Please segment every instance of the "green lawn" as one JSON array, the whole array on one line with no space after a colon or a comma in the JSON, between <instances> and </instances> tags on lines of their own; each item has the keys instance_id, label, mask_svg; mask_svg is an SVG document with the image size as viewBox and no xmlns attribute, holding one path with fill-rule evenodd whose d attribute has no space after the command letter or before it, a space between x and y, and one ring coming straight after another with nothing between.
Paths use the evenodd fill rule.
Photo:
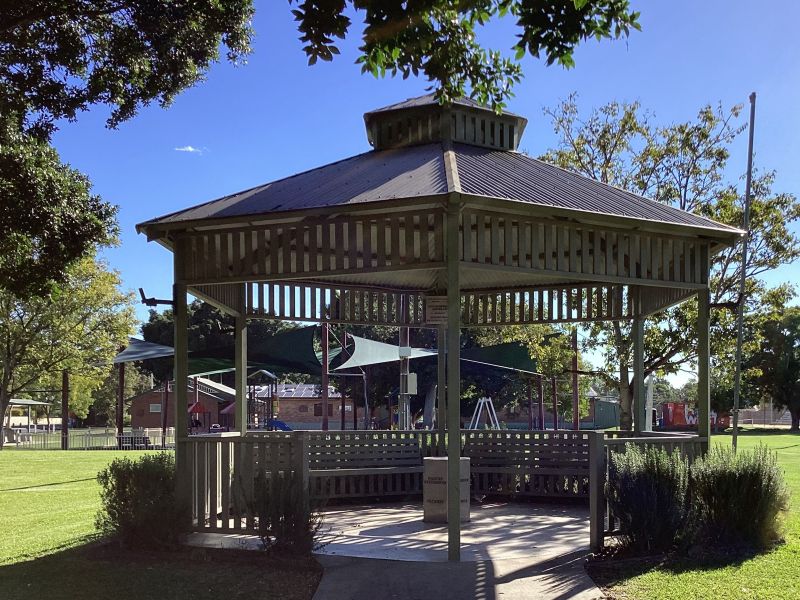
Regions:
<instances>
[{"instance_id":1,"label":"green lawn","mask_svg":"<svg viewBox=\"0 0 800 600\"><path fill-rule=\"evenodd\" d=\"M762 442L777 452L779 461L784 469L787 483L792 493L790 509L785 525L785 543L770 552L753 557L745 557L731 564L703 563L701 551L696 553L699 558L681 558L659 564L652 561L622 561L616 565L604 564L592 569L592 573L615 597L648 600L672 600L721 598L728 599L800 599L800 436L786 433L765 433L751 432L739 437L739 448L750 448ZM714 437L717 444L731 444L730 435Z\"/></svg>"},{"instance_id":2,"label":"green lawn","mask_svg":"<svg viewBox=\"0 0 800 600\"><path fill-rule=\"evenodd\" d=\"M0 598L7 600L42 598L50 600L85 599L141 600L179 598L207 599L260 597L266 599L307 600L313 595L321 571L314 561L305 564L276 563L257 553L222 553L188 549L178 552L123 552L96 539L94 532L94 517L100 505L95 475L115 457L139 455L143 452L89 451L32 451L8 449L0 451L0 514L3 520L0 537Z\"/></svg>"}]
</instances>

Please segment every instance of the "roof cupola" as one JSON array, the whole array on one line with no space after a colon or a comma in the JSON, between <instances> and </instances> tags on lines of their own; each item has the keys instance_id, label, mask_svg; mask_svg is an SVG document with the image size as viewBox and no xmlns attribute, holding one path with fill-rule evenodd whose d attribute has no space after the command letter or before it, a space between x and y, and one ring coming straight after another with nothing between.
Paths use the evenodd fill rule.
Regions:
<instances>
[{"instance_id":1,"label":"roof cupola","mask_svg":"<svg viewBox=\"0 0 800 600\"><path fill-rule=\"evenodd\" d=\"M528 119L511 113L497 114L492 110L470 99L460 98L445 106L438 103L433 94L429 94L365 113L364 118L369 142L375 150L379 150L439 142L456 142L499 150L517 150L520 140Z\"/></svg>"}]
</instances>

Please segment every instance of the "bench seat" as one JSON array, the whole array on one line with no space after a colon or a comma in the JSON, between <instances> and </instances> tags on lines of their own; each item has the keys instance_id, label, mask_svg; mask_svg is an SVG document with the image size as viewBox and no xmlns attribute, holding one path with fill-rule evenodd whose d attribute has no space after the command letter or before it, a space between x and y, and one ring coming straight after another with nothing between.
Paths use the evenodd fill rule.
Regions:
<instances>
[{"instance_id":1,"label":"bench seat","mask_svg":"<svg viewBox=\"0 0 800 600\"><path fill-rule=\"evenodd\" d=\"M313 469L309 471L310 477L324 477L337 476L360 475L376 475L396 473L423 473L423 467L421 466L406 466L358 468L317 469Z\"/></svg>"},{"instance_id":2,"label":"bench seat","mask_svg":"<svg viewBox=\"0 0 800 600\"><path fill-rule=\"evenodd\" d=\"M324 499L347 498L418 494L422 492L422 480L423 466L419 443L415 438L400 438L379 440L350 440L346 442L321 440L309 446L309 474L312 496Z\"/></svg>"}]
</instances>

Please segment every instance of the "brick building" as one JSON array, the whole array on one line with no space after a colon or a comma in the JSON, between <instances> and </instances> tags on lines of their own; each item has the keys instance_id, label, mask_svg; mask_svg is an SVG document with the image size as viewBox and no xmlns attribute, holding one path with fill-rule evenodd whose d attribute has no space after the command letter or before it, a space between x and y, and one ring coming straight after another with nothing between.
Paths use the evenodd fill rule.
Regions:
<instances>
[{"instance_id":1,"label":"brick building","mask_svg":"<svg viewBox=\"0 0 800 600\"><path fill-rule=\"evenodd\" d=\"M186 410L187 419L194 419L202 424L198 427L194 427L194 431L207 431L212 424L219 424L226 428L234 427L234 414L222 414L223 409L235 399L235 390L223 385L204 378L197 378L198 382L196 392L193 379L187 383L187 393L189 400ZM136 428L161 428L163 423L165 397L164 386L161 385L129 399L129 409L131 416L131 427ZM173 427L175 422L175 383L171 381L166 399L166 427Z\"/></svg>"},{"instance_id":2,"label":"brick building","mask_svg":"<svg viewBox=\"0 0 800 600\"><path fill-rule=\"evenodd\" d=\"M323 406L319 384L300 384L284 383L277 386L277 392L278 400L275 409L275 417L293 429L322 429ZM328 407L329 429L341 429L341 406L344 401L345 417L345 429L354 429L354 416L357 421L357 428L363 428L363 407L355 406L352 399L344 398L335 388L330 388ZM258 394L259 399L267 401L268 397L265 391Z\"/></svg>"}]
</instances>

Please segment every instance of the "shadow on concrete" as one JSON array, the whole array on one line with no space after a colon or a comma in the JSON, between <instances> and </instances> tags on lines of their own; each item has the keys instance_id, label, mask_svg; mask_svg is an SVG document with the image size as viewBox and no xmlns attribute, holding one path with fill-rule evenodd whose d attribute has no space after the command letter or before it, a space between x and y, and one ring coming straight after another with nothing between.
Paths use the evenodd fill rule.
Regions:
<instances>
[{"instance_id":1,"label":"shadow on concrete","mask_svg":"<svg viewBox=\"0 0 800 600\"><path fill-rule=\"evenodd\" d=\"M324 568L323 578L313 600L365 600L380 599L426 600L430 599L463 600L541 600L592 599L603 597L583 568L584 552L575 552L538 564L530 564L523 560L500 561L496 560L481 560L457 563L396 561L336 556L320 556L319 560Z\"/></svg>"}]
</instances>

